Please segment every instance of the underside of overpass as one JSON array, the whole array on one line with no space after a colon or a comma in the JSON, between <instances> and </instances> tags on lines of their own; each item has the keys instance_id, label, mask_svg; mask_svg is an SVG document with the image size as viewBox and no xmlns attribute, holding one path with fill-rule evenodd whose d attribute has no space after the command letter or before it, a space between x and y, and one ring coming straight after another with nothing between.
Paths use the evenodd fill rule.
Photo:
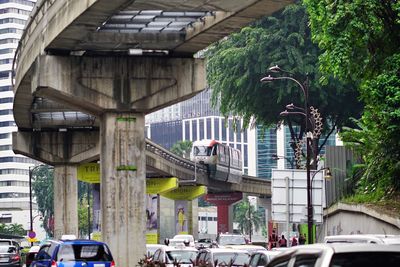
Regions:
<instances>
[{"instance_id":1,"label":"underside of overpass","mask_svg":"<svg viewBox=\"0 0 400 267\"><path fill-rule=\"evenodd\" d=\"M101 168L102 237L116 253L117 266L134 266L144 254L144 240L145 184L146 174L161 172L170 163L148 151L144 134L144 115L186 99L206 88L204 59L193 56L211 44L263 16L273 13L293 1L285 0L195 0L191 1L177 0L164 1L160 0L89 0L85 1L65 0L38 0L16 53L14 117L19 129L13 136L14 150L55 166L55 191L61 196L55 204L56 216L55 226L57 234L77 232L77 208L70 198L76 194L76 164L100 159ZM198 180L216 190L222 188L234 191L252 190L241 185L213 184L200 173ZM175 171L188 172L175 164ZM132 240L143 246L129 246Z\"/></svg>"}]
</instances>

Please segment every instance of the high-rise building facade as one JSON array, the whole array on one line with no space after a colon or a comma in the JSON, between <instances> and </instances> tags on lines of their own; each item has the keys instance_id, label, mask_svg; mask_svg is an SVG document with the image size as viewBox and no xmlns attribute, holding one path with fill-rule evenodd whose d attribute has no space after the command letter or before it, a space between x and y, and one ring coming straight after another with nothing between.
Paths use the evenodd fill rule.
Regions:
<instances>
[{"instance_id":1,"label":"high-rise building facade","mask_svg":"<svg viewBox=\"0 0 400 267\"><path fill-rule=\"evenodd\" d=\"M17 130L14 120L13 111L12 66L14 55L27 20L34 5L37 0L0 0L0 223L13 223L22 224L25 230L30 230L29 167L34 165L35 161L20 155L14 154L12 148L12 140L11 133ZM39 234L38 239L43 238L44 233L41 227L40 217L37 212L36 203L34 203L33 208L34 225L33 229Z\"/></svg>"}]
</instances>

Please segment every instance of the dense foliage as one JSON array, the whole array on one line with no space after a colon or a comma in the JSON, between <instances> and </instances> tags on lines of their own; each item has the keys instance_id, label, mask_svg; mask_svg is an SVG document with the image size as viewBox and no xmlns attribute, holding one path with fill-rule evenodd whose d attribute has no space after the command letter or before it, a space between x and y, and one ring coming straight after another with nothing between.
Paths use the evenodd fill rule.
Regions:
<instances>
[{"instance_id":1,"label":"dense foliage","mask_svg":"<svg viewBox=\"0 0 400 267\"><path fill-rule=\"evenodd\" d=\"M47 166L43 165L35 168L32 171L32 186L33 194L36 200L38 207L39 212L43 215L43 226L47 234L52 235L53 231L52 226L50 222L53 221L54 212L54 208L53 177L53 170Z\"/></svg>"},{"instance_id":2,"label":"dense foliage","mask_svg":"<svg viewBox=\"0 0 400 267\"><path fill-rule=\"evenodd\" d=\"M359 89L365 108L362 118L357 121L357 127L344 133L343 139L357 150L364 160L363 176L358 182L358 192L366 193L378 200L391 197L392 193L400 190L400 51L400 1L379 1L373 0L353 1L305 0L310 15L313 38L324 51L320 58L322 71L327 75L333 74L345 81L358 81L360 85Z\"/></svg>"},{"instance_id":3,"label":"dense foliage","mask_svg":"<svg viewBox=\"0 0 400 267\"><path fill-rule=\"evenodd\" d=\"M171 151L173 153L179 156L184 158L189 159L190 156L190 152L192 148L193 143L192 142L188 140L183 140L185 141L179 141L172 146Z\"/></svg>"},{"instance_id":4,"label":"dense foliage","mask_svg":"<svg viewBox=\"0 0 400 267\"><path fill-rule=\"evenodd\" d=\"M213 93L212 101L214 105L220 104L220 111L225 115L241 116L244 120L244 128L252 124L252 118L259 125L268 127L277 125L282 119L279 114L285 109L287 104L292 103L300 107L304 106L303 94L297 84L289 80L277 81L266 84L260 83L260 79L266 75L269 67L276 65L292 73L300 82L309 84L309 104L317 108L322 115L326 133L336 127L340 128L349 124L349 117L359 117L362 106L357 99L358 93L353 85L345 84L329 77L321 76L318 65L318 58L320 52L317 46L312 43L308 20L304 7L300 4L287 6L281 13L263 19L250 27L243 28L241 32L234 34L212 46L208 51L207 78ZM295 124L303 126L303 116L291 115L290 120ZM303 137L304 127L300 131L299 140Z\"/></svg>"},{"instance_id":5,"label":"dense foliage","mask_svg":"<svg viewBox=\"0 0 400 267\"><path fill-rule=\"evenodd\" d=\"M254 232L259 230L263 223L262 215L250 202L247 197L243 200L234 206L234 222L237 222L240 232L249 235L251 242L251 237Z\"/></svg>"},{"instance_id":6,"label":"dense foliage","mask_svg":"<svg viewBox=\"0 0 400 267\"><path fill-rule=\"evenodd\" d=\"M20 236L25 236L27 235L27 231L24 229L23 225L13 223L15 224L0 224L0 233L5 234L15 235Z\"/></svg>"},{"instance_id":7,"label":"dense foliage","mask_svg":"<svg viewBox=\"0 0 400 267\"><path fill-rule=\"evenodd\" d=\"M54 184L53 180L54 170L52 167L45 165L40 165L34 169L32 173L32 187L33 193L37 203L39 211L43 217L43 226L46 232L49 236L53 236L53 227L52 223L54 215ZM85 234L87 233L87 222L88 218L87 211L87 184L78 180L78 197L79 203L78 210L79 226L82 233Z\"/></svg>"}]
</instances>

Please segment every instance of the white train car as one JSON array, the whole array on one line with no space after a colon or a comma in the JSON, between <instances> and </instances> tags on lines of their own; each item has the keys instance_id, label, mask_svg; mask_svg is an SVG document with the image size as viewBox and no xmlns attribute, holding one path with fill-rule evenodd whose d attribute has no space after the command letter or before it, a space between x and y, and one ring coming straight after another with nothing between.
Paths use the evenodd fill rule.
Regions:
<instances>
[{"instance_id":1,"label":"white train car","mask_svg":"<svg viewBox=\"0 0 400 267\"><path fill-rule=\"evenodd\" d=\"M240 150L234 148L220 143L214 140L200 140L194 142L193 145L190 157L191 160L197 163L203 164L207 166L208 172L210 178L227 182L232 183L241 183L242 179L242 163L241 154Z\"/></svg>"}]
</instances>

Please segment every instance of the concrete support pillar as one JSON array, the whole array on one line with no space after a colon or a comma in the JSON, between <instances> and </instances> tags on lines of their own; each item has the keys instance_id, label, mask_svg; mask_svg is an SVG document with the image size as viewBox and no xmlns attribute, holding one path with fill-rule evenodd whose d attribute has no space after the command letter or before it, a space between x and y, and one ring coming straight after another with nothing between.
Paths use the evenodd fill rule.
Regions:
<instances>
[{"instance_id":1,"label":"concrete support pillar","mask_svg":"<svg viewBox=\"0 0 400 267\"><path fill-rule=\"evenodd\" d=\"M54 167L54 236L56 239L60 238L64 234L72 234L78 236L78 190L77 169L76 165L59 165Z\"/></svg>"},{"instance_id":2,"label":"concrete support pillar","mask_svg":"<svg viewBox=\"0 0 400 267\"><path fill-rule=\"evenodd\" d=\"M206 201L210 202L217 206L217 233L224 232L233 232L233 207L232 205L242 199L243 196L242 193L236 192L234 193L228 193L206 194Z\"/></svg>"},{"instance_id":3,"label":"concrete support pillar","mask_svg":"<svg viewBox=\"0 0 400 267\"><path fill-rule=\"evenodd\" d=\"M146 207L145 202L146 187L145 180L145 157L144 114L136 113L131 113L105 112L101 118L100 133L101 151L100 155L101 173L101 178L102 238L109 246L112 252L117 266L136 266L138 261L145 255L145 246L146 242L145 237L145 211Z\"/></svg>"}]
</instances>

